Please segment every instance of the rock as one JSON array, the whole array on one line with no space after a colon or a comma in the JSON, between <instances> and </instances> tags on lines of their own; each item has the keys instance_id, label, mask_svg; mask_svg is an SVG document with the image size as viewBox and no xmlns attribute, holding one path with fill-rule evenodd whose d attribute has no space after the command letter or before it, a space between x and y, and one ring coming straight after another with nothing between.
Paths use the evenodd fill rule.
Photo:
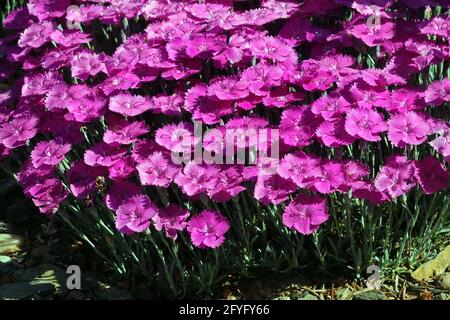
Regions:
<instances>
[{"instance_id":1,"label":"rock","mask_svg":"<svg viewBox=\"0 0 450 320\"><path fill-rule=\"evenodd\" d=\"M353 297L354 300L383 300L385 297L383 292L376 290L369 290L371 291L367 291L355 294Z\"/></svg>"},{"instance_id":2,"label":"rock","mask_svg":"<svg viewBox=\"0 0 450 320\"><path fill-rule=\"evenodd\" d=\"M440 253L434 259L423 264L416 269L412 274L412 276L415 280L420 281L431 279L444 273L450 265L450 244Z\"/></svg>"},{"instance_id":3,"label":"rock","mask_svg":"<svg viewBox=\"0 0 450 320\"><path fill-rule=\"evenodd\" d=\"M16 271L12 276L19 281L24 282L30 282L34 284L48 284L52 285L54 289L57 293L64 292L67 290L66 282L67 276L65 272L60 268L56 266L49 264L43 264L36 267L23 270Z\"/></svg>"},{"instance_id":4,"label":"rock","mask_svg":"<svg viewBox=\"0 0 450 320\"><path fill-rule=\"evenodd\" d=\"M438 281L438 283L439 287L445 290L450 290L450 272L445 272L445 273L441 275Z\"/></svg>"},{"instance_id":5,"label":"rock","mask_svg":"<svg viewBox=\"0 0 450 320\"><path fill-rule=\"evenodd\" d=\"M14 300L31 298L31 297L39 295L44 295L52 293L56 289L50 284L46 283L39 284L23 282L17 283L11 283L0 285L0 300Z\"/></svg>"},{"instance_id":6,"label":"rock","mask_svg":"<svg viewBox=\"0 0 450 320\"><path fill-rule=\"evenodd\" d=\"M12 275L15 271L21 267L20 264L10 258L11 257L0 255L0 276L5 275Z\"/></svg>"},{"instance_id":7,"label":"rock","mask_svg":"<svg viewBox=\"0 0 450 320\"><path fill-rule=\"evenodd\" d=\"M8 264L13 261L12 258L11 258L7 256L0 255L0 264Z\"/></svg>"},{"instance_id":8,"label":"rock","mask_svg":"<svg viewBox=\"0 0 450 320\"><path fill-rule=\"evenodd\" d=\"M18 235L8 234L0 234L0 254L9 254L14 253L20 251L20 249L24 242L24 238Z\"/></svg>"}]
</instances>

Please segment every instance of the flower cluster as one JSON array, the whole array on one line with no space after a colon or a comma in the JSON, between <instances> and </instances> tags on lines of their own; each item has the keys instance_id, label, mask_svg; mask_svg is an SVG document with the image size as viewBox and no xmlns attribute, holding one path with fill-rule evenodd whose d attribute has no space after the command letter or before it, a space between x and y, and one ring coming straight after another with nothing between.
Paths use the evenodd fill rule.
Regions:
<instances>
[{"instance_id":1,"label":"flower cluster","mask_svg":"<svg viewBox=\"0 0 450 320\"><path fill-rule=\"evenodd\" d=\"M30 156L16 176L26 192L43 214L54 214L68 197L102 201L115 213L117 230L126 234L144 231L152 225L173 239L186 228L194 245L201 248L220 246L229 227L228 220L218 211L205 210L193 216L182 204L167 203L158 207L155 202L168 192L193 202L226 202L246 191L263 204L286 205L282 220L286 226L303 234L313 234L328 218L326 196L332 193L345 193L378 205L405 194L417 185L428 195L447 189L449 184L450 126L445 118L450 100L450 79L425 80L426 75L449 62L449 16L429 14L440 1L429 0L369 1L326 0L316 1L272 0L250 1L217 0L207 1L131 0L29 0L28 4L11 12L3 22L8 35L0 40L0 81L8 85L0 93L0 158L8 158L16 149L27 150ZM226 164L194 161L191 157L197 146L210 154L222 154L227 147L216 135L231 129L262 129L279 130L280 159L264 159L278 166L272 175L262 174L265 162ZM372 163L352 154L364 154L369 148L382 155L383 168L374 168ZM199 121L210 129L202 141L195 138L193 121ZM249 150L254 146L244 138L233 147ZM190 158L180 163L172 161L174 152ZM419 146L428 155L412 158ZM105 182L105 191L97 186L98 178Z\"/></svg>"}]
</instances>

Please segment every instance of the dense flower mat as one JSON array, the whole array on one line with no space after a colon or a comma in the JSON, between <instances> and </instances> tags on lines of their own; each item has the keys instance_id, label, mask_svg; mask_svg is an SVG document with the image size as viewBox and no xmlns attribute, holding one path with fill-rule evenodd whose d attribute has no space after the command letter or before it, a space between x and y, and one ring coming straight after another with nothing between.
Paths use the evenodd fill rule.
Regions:
<instances>
[{"instance_id":1,"label":"dense flower mat","mask_svg":"<svg viewBox=\"0 0 450 320\"><path fill-rule=\"evenodd\" d=\"M16 176L28 196L43 214L52 215L71 197L98 207L101 201L115 213L117 232L128 234L144 231L152 226L174 239L186 228L193 244L199 248L221 246L230 227L229 221L219 210L208 208L200 212L190 212L184 201L224 203L248 189L259 202L284 206L282 221L286 226L303 234L312 234L329 219L327 195L341 193L378 205L402 196L418 185L426 195L447 189L449 184L450 138L449 112L450 84L448 77L450 20L447 13L448 2L429 0L374 1L356 0L257 1L81 0L30 0L27 5L13 11L4 19L5 37L0 40L0 79L7 87L0 92L0 153L2 158L16 159L25 154L27 159ZM229 142L222 138L232 131L241 130L241 137L232 141L232 153L253 148L251 132L266 132L266 140L255 143L257 147L277 145L279 154L266 152L252 163L227 163L205 160L205 154L216 160L226 153ZM201 138L196 135L194 122L202 124ZM167 192L180 200L169 204ZM193 157L199 145L203 158ZM174 154L182 154L182 161L175 161ZM267 174L267 166L276 170Z\"/></svg>"}]
</instances>

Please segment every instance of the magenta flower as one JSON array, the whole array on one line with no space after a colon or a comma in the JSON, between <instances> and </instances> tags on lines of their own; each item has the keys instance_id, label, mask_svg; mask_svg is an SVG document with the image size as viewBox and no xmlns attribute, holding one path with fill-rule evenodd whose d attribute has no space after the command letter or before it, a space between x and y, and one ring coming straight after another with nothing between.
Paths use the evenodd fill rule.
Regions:
<instances>
[{"instance_id":1,"label":"magenta flower","mask_svg":"<svg viewBox=\"0 0 450 320\"><path fill-rule=\"evenodd\" d=\"M165 79L170 80L180 80L196 74L200 72L203 66L201 59L194 59L190 60L183 60L183 62L179 62L172 68L162 72L161 76Z\"/></svg>"},{"instance_id":2,"label":"magenta flower","mask_svg":"<svg viewBox=\"0 0 450 320\"><path fill-rule=\"evenodd\" d=\"M62 183L57 179L51 178L53 179L47 179L41 182L39 182L30 187L25 190L26 195L30 197L35 205L38 207L40 212L47 215L51 215L56 213L59 207L60 203L64 201L68 194L64 187Z\"/></svg>"},{"instance_id":3,"label":"magenta flower","mask_svg":"<svg viewBox=\"0 0 450 320\"><path fill-rule=\"evenodd\" d=\"M151 201L147 196L140 194L131 197L127 199L117 208L116 213L116 228L121 232L125 234L131 234L135 232L142 232L148 228L150 224L150 220L157 214L159 210Z\"/></svg>"},{"instance_id":4,"label":"magenta flower","mask_svg":"<svg viewBox=\"0 0 450 320\"><path fill-rule=\"evenodd\" d=\"M204 59L211 57L215 53L219 51L225 47L225 39L222 37L214 37L210 35L193 35L192 38L186 41L186 46L185 50L187 55L192 58L197 57Z\"/></svg>"},{"instance_id":5,"label":"magenta flower","mask_svg":"<svg viewBox=\"0 0 450 320\"><path fill-rule=\"evenodd\" d=\"M58 73L54 72L47 72L43 73L38 73L31 76L26 76L21 90L22 92L22 96L44 95L48 93L48 92L53 86L57 84L62 83L62 77Z\"/></svg>"},{"instance_id":6,"label":"magenta flower","mask_svg":"<svg viewBox=\"0 0 450 320\"><path fill-rule=\"evenodd\" d=\"M140 83L140 78L134 74L130 72L126 71L122 71L116 75L110 77L101 84L101 88L105 95L110 95L117 91L127 90L133 88L137 88Z\"/></svg>"},{"instance_id":7,"label":"magenta flower","mask_svg":"<svg viewBox=\"0 0 450 320\"><path fill-rule=\"evenodd\" d=\"M246 117L238 117L230 119L226 124L226 128L231 129L241 129L245 130L250 129L258 129L267 127L269 124L268 120L265 119L260 117L250 117L244 116Z\"/></svg>"},{"instance_id":8,"label":"magenta flower","mask_svg":"<svg viewBox=\"0 0 450 320\"><path fill-rule=\"evenodd\" d=\"M386 105L388 100L390 96L390 92L386 90L380 90L379 88L375 89L367 86L368 85L358 84L359 85L353 84L349 91L353 99L353 101L357 103L358 107L362 108L371 109L375 107L382 107Z\"/></svg>"},{"instance_id":9,"label":"magenta flower","mask_svg":"<svg viewBox=\"0 0 450 320\"><path fill-rule=\"evenodd\" d=\"M71 48L55 48L53 49L49 49L43 56L41 62L43 68L49 70L59 69L67 66L71 63L69 62L70 56L71 52L72 54L73 49Z\"/></svg>"},{"instance_id":10,"label":"magenta flower","mask_svg":"<svg viewBox=\"0 0 450 320\"><path fill-rule=\"evenodd\" d=\"M139 163L136 168L139 174L139 177L142 185L152 185L167 188L174 179L176 175L180 172L180 168L176 166L172 165L170 158L166 156L161 152L156 152L152 154L147 159Z\"/></svg>"},{"instance_id":11,"label":"magenta flower","mask_svg":"<svg viewBox=\"0 0 450 320\"><path fill-rule=\"evenodd\" d=\"M342 163L336 161L324 159L321 164L319 168L315 169L304 182L309 188L315 191L319 192L323 194L329 194L338 190L345 182L345 177L343 165Z\"/></svg>"},{"instance_id":12,"label":"magenta flower","mask_svg":"<svg viewBox=\"0 0 450 320\"><path fill-rule=\"evenodd\" d=\"M105 104L106 102L103 96L101 96L96 88L89 88L86 86L86 90L80 100L74 103L68 103L67 108L70 113L77 122L86 123L97 119L101 117L105 109Z\"/></svg>"},{"instance_id":13,"label":"magenta flower","mask_svg":"<svg viewBox=\"0 0 450 320\"><path fill-rule=\"evenodd\" d=\"M231 36L229 45L221 52L217 54L213 57L214 64L221 68L225 68L230 65L236 64L242 61L243 55L243 51L239 48L233 46L231 42L233 42L231 40L233 36Z\"/></svg>"},{"instance_id":14,"label":"magenta flower","mask_svg":"<svg viewBox=\"0 0 450 320\"><path fill-rule=\"evenodd\" d=\"M407 82L401 77L397 75L392 73L393 72L389 68L381 69L377 69L366 69L361 72L362 79L369 85L375 87L385 87L389 85L403 85Z\"/></svg>"},{"instance_id":15,"label":"magenta flower","mask_svg":"<svg viewBox=\"0 0 450 320\"><path fill-rule=\"evenodd\" d=\"M450 101L450 79L445 78L444 80L440 81L435 81L429 85L425 93L425 99L426 103L427 103L437 106Z\"/></svg>"},{"instance_id":16,"label":"magenta flower","mask_svg":"<svg viewBox=\"0 0 450 320\"><path fill-rule=\"evenodd\" d=\"M257 26L261 26L265 24L273 21L277 19L278 15L271 11L264 8L257 8L259 9L254 9L246 11L241 15L235 15L231 22L233 26L241 26L250 23Z\"/></svg>"},{"instance_id":17,"label":"magenta flower","mask_svg":"<svg viewBox=\"0 0 450 320\"><path fill-rule=\"evenodd\" d=\"M291 146L306 146L312 143L311 140L314 135L316 129L320 122L308 108L302 107L300 108L290 109L283 112L279 129L280 131L280 135L284 143Z\"/></svg>"},{"instance_id":18,"label":"magenta flower","mask_svg":"<svg viewBox=\"0 0 450 320\"><path fill-rule=\"evenodd\" d=\"M80 44L87 43L91 42L91 38L89 34L82 33L81 31L74 29L76 30L66 30L62 31L58 30L53 31L51 35L50 36L52 41L53 41L57 44L63 47L69 48L74 47Z\"/></svg>"},{"instance_id":19,"label":"magenta flower","mask_svg":"<svg viewBox=\"0 0 450 320\"><path fill-rule=\"evenodd\" d=\"M300 82L301 82L303 88L308 91L324 91L332 87L333 83L338 80L338 76L332 74L332 72L319 69L317 71L303 77Z\"/></svg>"},{"instance_id":20,"label":"magenta flower","mask_svg":"<svg viewBox=\"0 0 450 320\"><path fill-rule=\"evenodd\" d=\"M251 42L250 47L252 54L258 58L265 59L271 61L277 61L281 62L286 61L296 56L292 48L279 39L271 37L263 37L255 40Z\"/></svg>"},{"instance_id":21,"label":"magenta flower","mask_svg":"<svg viewBox=\"0 0 450 320\"><path fill-rule=\"evenodd\" d=\"M47 113L45 118L41 118L40 127L43 133L52 133L54 137L57 137L66 143L69 143L73 145L81 144L83 140L83 136L80 130L81 125L73 120L69 116L54 112L52 113ZM64 118L67 116L68 119Z\"/></svg>"},{"instance_id":22,"label":"magenta flower","mask_svg":"<svg viewBox=\"0 0 450 320\"><path fill-rule=\"evenodd\" d=\"M320 142L324 145L328 147L335 147L346 146L352 144L356 139L347 133L345 129L345 122L341 120L336 120L334 121L328 121L324 122L317 128L316 132L316 136Z\"/></svg>"},{"instance_id":23,"label":"magenta flower","mask_svg":"<svg viewBox=\"0 0 450 320\"><path fill-rule=\"evenodd\" d=\"M264 106L271 107L282 108L286 107L294 102L303 100L305 96L302 92L290 92L287 86L277 87L271 90L269 94L262 99ZM251 107L253 108L255 104L251 103ZM242 107L243 103L241 103L238 105Z\"/></svg>"},{"instance_id":24,"label":"magenta flower","mask_svg":"<svg viewBox=\"0 0 450 320\"><path fill-rule=\"evenodd\" d=\"M47 109L51 111L57 109L62 109L75 110L80 104L81 99L86 95L89 89L83 85L79 85L69 86L64 83L54 85L47 94L45 101L45 105Z\"/></svg>"},{"instance_id":25,"label":"magenta flower","mask_svg":"<svg viewBox=\"0 0 450 320\"><path fill-rule=\"evenodd\" d=\"M3 24L4 28L10 30L22 30L27 27L32 23L31 16L30 16L28 8L24 5L23 7L13 10L6 16L4 17Z\"/></svg>"},{"instance_id":26,"label":"magenta flower","mask_svg":"<svg viewBox=\"0 0 450 320\"><path fill-rule=\"evenodd\" d=\"M164 48L150 48L146 50L147 56L141 58L145 59L146 65L152 69L153 70L158 70L158 75L161 68L162 69L169 69L175 67L175 63L169 60L168 58L168 54L166 48L162 47Z\"/></svg>"},{"instance_id":27,"label":"magenta flower","mask_svg":"<svg viewBox=\"0 0 450 320\"><path fill-rule=\"evenodd\" d=\"M181 188L186 195L190 196L194 196L206 191L214 189L214 188L217 183L219 175L220 170L217 166L211 165L201 165L194 162L189 162L180 173L176 176L174 180L177 185Z\"/></svg>"},{"instance_id":28,"label":"magenta flower","mask_svg":"<svg viewBox=\"0 0 450 320\"><path fill-rule=\"evenodd\" d=\"M136 166L133 160L130 156L127 156L114 163L111 167L108 168L108 175L111 180L122 180L126 179L130 177L134 174L136 170Z\"/></svg>"},{"instance_id":29,"label":"magenta flower","mask_svg":"<svg viewBox=\"0 0 450 320\"><path fill-rule=\"evenodd\" d=\"M154 153L154 152L159 151L167 154L167 150L160 146L155 142L152 140L139 140L134 143L133 150L131 155L133 159L136 163L140 163L144 161Z\"/></svg>"},{"instance_id":30,"label":"magenta flower","mask_svg":"<svg viewBox=\"0 0 450 320\"><path fill-rule=\"evenodd\" d=\"M233 118L228 121L225 126L225 139L228 144L234 144L238 149L242 149L255 146L257 144L262 146L265 142L262 136L259 140L258 134L261 132L257 129L262 129L267 127L269 123L266 119L261 118L257 117L244 117L240 118ZM230 134L231 132L233 138L227 138Z\"/></svg>"},{"instance_id":31,"label":"magenta flower","mask_svg":"<svg viewBox=\"0 0 450 320\"><path fill-rule=\"evenodd\" d=\"M416 72L425 68L430 64L435 63L441 59L441 55L445 55L445 53L440 51L438 47L431 43L425 42L417 42L410 39L406 41L405 45L405 49L408 51L405 53L411 57L398 56L397 60L401 60L402 66L405 70L409 74ZM401 71L399 67L399 71Z\"/></svg>"},{"instance_id":32,"label":"magenta flower","mask_svg":"<svg viewBox=\"0 0 450 320\"><path fill-rule=\"evenodd\" d=\"M353 183L351 187L352 191L352 196L355 198L368 200L371 204L376 205L381 204L390 200L391 198L386 188L384 191L380 191L376 188L372 182L362 181L358 181Z\"/></svg>"},{"instance_id":33,"label":"magenta flower","mask_svg":"<svg viewBox=\"0 0 450 320\"><path fill-rule=\"evenodd\" d=\"M426 194L432 194L438 192L442 190L446 190L449 186L450 176L448 170L445 169L437 159L431 156L426 156L423 160L414 162L415 168L415 176L419 184L422 188Z\"/></svg>"},{"instance_id":34,"label":"magenta flower","mask_svg":"<svg viewBox=\"0 0 450 320\"><path fill-rule=\"evenodd\" d=\"M434 35L441 36L445 38L449 38L450 36L450 21L448 18L444 19L440 17L436 17L431 20L422 22L420 25L420 32L427 35Z\"/></svg>"},{"instance_id":35,"label":"magenta flower","mask_svg":"<svg viewBox=\"0 0 450 320\"><path fill-rule=\"evenodd\" d=\"M242 79L248 83L248 88L250 92L256 95L261 96L265 96L269 94L271 87L278 86L281 84L284 75L284 71L280 67L268 65L268 64L261 63L257 65L249 68L244 71L242 75Z\"/></svg>"},{"instance_id":36,"label":"magenta flower","mask_svg":"<svg viewBox=\"0 0 450 320\"><path fill-rule=\"evenodd\" d=\"M151 218L156 230L160 231L164 229L166 236L176 240L178 231L183 231L187 227L188 223L186 221L190 214L189 211L183 208L176 205L171 204L165 208L160 209L156 215Z\"/></svg>"},{"instance_id":37,"label":"magenta flower","mask_svg":"<svg viewBox=\"0 0 450 320\"><path fill-rule=\"evenodd\" d=\"M430 130L429 126L427 122L420 114L413 112L406 112L408 113L394 115L389 121L388 135L389 139L395 146L402 147L406 145L418 145L426 141L428 135Z\"/></svg>"},{"instance_id":38,"label":"magenta flower","mask_svg":"<svg viewBox=\"0 0 450 320\"><path fill-rule=\"evenodd\" d=\"M278 173L281 177L292 180L298 187L303 188L307 186L306 182L307 178L320 173L319 168L321 160L318 157L309 155L302 152L298 152L294 154L286 154L280 162L278 169Z\"/></svg>"},{"instance_id":39,"label":"magenta flower","mask_svg":"<svg viewBox=\"0 0 450 320\"><path fill-rule=\"evenodd\" d=\"M60 138L55 140L47 141L42 141L37 144L31 153L31 157L32 163L35 168L38 168L44 165L51 166L55 166L59 164L63 160L65 156L71 149L71 145L63 143Z\"/></svg>"},{"instance_id":40,"label":"magenta flower","mask_svg":"<svg viewBox=\"0 0 450 320\"><path fill-rule=\"evenodd\" d=\"M351 30L352 35L362 40L367 46L372 47L382 44L385 41L391 39L395 36L395 32L396 28L395 24L391 22L383 22L379 25L376 25L370 26L364 22L357 25Z\"/></svg>"},{"instance_id":41,"label":"magenta flower","mask_svg":"<svg viewBox=\"0 0 450 320\"><path fill-rule=\"evenodd\" d=\"M159 112L168 115L180 115L181 111L184 106L184 97L180 93L176 93L170 96L162 95L152 97L151 103L152 101L152 112Z\"/></svg>"},{"instance_id":42,"label":"magenta flower","mask_svg":"<svg viewBox=\"0 0 450 320\"><path fill-rule=\"evenodd\" d=\"M370 170L369 166L359 162L353 161L348 161L342 166L344 177L345 183L339 187L339 191L348 192L352 188L355 183L359 183L359 181L370 174Z\"/></svg>"},{"instance_id":43,"label":"magenta flower","mask_svg":"<svg viewBox=\"0 0 450 320\"><path fill-rule=\"evenodd\" d=\"M112 128L105 131L103 138L104 142L111 145L115 145L120 144L127 145L137 141L139 136L143 135L149 132L148 126L142 121L129 122L125 121L122 121L113 125Z\"/></svg>"},{"instance_id":44,"label":"magenta flower","mask_svg":"<svg viewBox=\"0 0 450 320\"><path fill-rule=\"evenodd\" d=\"M220 172L217 182L214 187L209 189L207 193L209 197L213 200L217 202L225 202L231 199L247 188L240 185L243 181L242 176L237 167L231 167L227 169Z\"/></svg>"},{"instance_id":45,"label":"magenta flower","mask_svg":"<svg viewBox=\"0 0 450 320\"><path fill-rule=\"evenodd\" d=\"M311 34L315 32L320 33L320 29L315 26L314 27L308 18L302 17L298 15L294 15L289 19L284 24L280 31L278 35L281 38L287 43L292 46L296 46L299 45L306 40L307 32Z\"/></svg>"},{"instance_id":46,"label":"magenta flower","mask_svg":"<svg viewBox=\"0 0 450 320\"><path fill-rule=\"evenodd\" d=\"M450 157L450 128L443 128L437 131L438 135L434 140L429 143L436 151L444 157L446 158Z\"/></svg>"},{"instance_id":47,"label":"magenta flower","mask_svg":"<svg viewBox=\"0 0 450 320\"><path fill-rule=\"evenodd\" d=\"M184 152L189 153L192 149L195 144L193 132L193 126L190 124L182 122L176 124L170 124L165 126L158 129L155 135L155 141L161 146L172 152Z\"/></svg>"},{"instance_id":48,"label":"magenta flower","mask_svg":"<svg viewBox=\"0 0 450 320\"><path fill-rule=\"evenodd\" d=\"M67 176L71 193L76 197L81 199L86 197L95 190L96 181L97 177L104 176L105 172L104 168L100 167L92 167L87 165L81 161L75 161L72 165L67 174Z\"/></svg>"},{"instance_id":49,"label":"magenta flower","mask_svg":"<svg viewBox=\"0 0 450 320\"><path fill-rule=\"evenodd\" d=\"M254 191L254 198L266 205L272 203L276 205L281 203L287 200L289 195L297 190L297 186L291 181L283 178L276 174L274 175L260 175L258 176Z\"/></svg>"},{"instance_id":50,"label":"magenta flower","mask_svg":"<svg viewBox=\"0 0 450 320\"><path fill-rule=\"evenodd\" d=\"M309 196L300 194L286 207L283 216L283 224L292 229L296 230L302 234L307 235L311 234L318 230L319 226L328 220L329 216L327 210L326 200L316 195Z\"/></svg>"},{"instance_id":51,"label":"magenta flower","mask_svg":"<svg viewBox=\"0 0 450 320\"><path fill-rule=\"evenodd\" d=\"M406 193L413 188L416 184L414 173L415 169L413 163L402 156L395 155L388 158L385 165L378 174L374 182L374 185L376 189L382 192L387 192L393 199Z\"/></svg>"},{"instance_id":52,"label":"magenta flower","mask_svg":"<svg viewBox=\"0 0 450 320\"><path fill-rule=\"evenodd\" d=\"M37 117L33 116L24 116L13 119L12 121L3 123L0 128L0 142L6 147L12 149L23 145L30 139L34 137L37 133L37 126L39 121Z\"/></svg>"},{"instance_id":53,"label":"magenta flower","mask_svg":"<svg viewBox=\"0 0 450 320\"><path fill-rule=\"evenodd\" d=\"M350 68L355 62L355 59L351 56L339 54L328 56L321 60L320 68L328 72L332 72L333 75L338 75L347 76L350 74L354 73L354 69Z\"/></svg>"},{"instance_id":54,"label":"magenta flower","mask_svg":"<svg viewBox=\"0 0 450 320\"><path fill-rule=\"evenodd\" d=\"M141 114L147 111L152 108L150 102L144 97L138 96L134 96L128 93L121 93L110 98L109 105L109 110L116 112L125 116L136 116Z\"/></svg>"},{"instance_id":55,"label":"magenta flower","mask_svg":"<svg viewBox=\"0 0 450 320\"><path fill-rule=\"evenodd\" d=\"M220 78L215 81L209 86L208 91L208 95L217 97L217 99L222 100L235 100L244 98L249 95L248 87L249 85L246 81L235 78Z\"/></svg>"},{"instance_id":56,"label":"magenta flower","mask_svg":"<svg viewBox=\"0 0 450 320\"><path fill-rule=\"evenodd\" d=\"M27 6L27 7L31 15L36 16L40 21L62 17L67 12L67 8L70 4L70 0L29 0Z\"/></svg>"},{"instance_id":57,"label":"magenta flower","mask_svg":"<svg viewBox=\"0 0 450 320\"><path fill-rule=\"evenodd\" d=\"M420 89L413 90L403 88L391 91L389 102L385 107L389 112L394 113L405 113L409 111L417 110L421 110L425 107L425 103L421 97L422 93L418 90Z\"/></svg>"},{"instance_id":58,"label":"magenta flower","mask_svg":"<svg viewBox=\"0 0 450 320\"><path fill-rule=\"evenodd\" d=\"M191 218L188 223L187 229L190 235L192 243L197 247L202 248L216 248L221 246L225 240L225 234L229 229L230 225L227 219L218 212L208 210L204 210L199 214Z\"/></svg>"},{"instance_id":59,"label":"magenta flower","mask_svg":"<svg viewBox=\"0 0 450 320\"><path fill-rule=\"evenodd\" d=\"M100 142L95 145L84 153L84 161L87 165L92 166L100 166L111 167L125 155L127 151L124 149L116 147L113 147L103 142Z\"/></svg>"},{"instance_id":60,"label":"magenta flower","mask_svg":"<svg viewBox=\"0 0 450 320\"><path fill-rule=\"evenodd\" d=\"M351 104L343 97L332 93L332 94L321 97L312 104L311 109L312 112L317 115L321 115L325 120L331 121L337 118L341 115L345 113L351 108Z\"/></svg>"},{"instance_id":61,"label":"magenta flower","mask_svg":"<svg viewBox=\"0 0 450 320\"><path fill-rule=\"evenodd\" d=\"M25 194L27 193L27 189L31 187L37 183L44 180L53 178L53 168L48 166L40 167L42 168L36 169L32 164L31 159L28 159L22 166L20 170L17 174L17 178L18 183L24 187Z\"/></svg>"},{"instance_id":62,"label":"magenta flower","mask_svg":"<svg viewBox=\"0 0 450 320\"><path fill-rule=\"evenodd\" d=\"M185 103L184 108L189 112L193 113L193 120L199 120L207 124L214 124L219 122L221 117L225 115L231 114L233 110L230 101L226 100L220 100L214 96L208 96L208 86L204 84L198 84L186 91Z\"/></svg>"},{"instance_id":63,"label":"magenta flower","mask_svg":"<svg viewBox=\"0 0 450 320\"><path fill-rule=\"evenodd\" d=\"M116 211L119 206L126 200L136 195L140 194L141 188L137 185L127 180L122 180L118 181L114 181L112 185L108 190L105 196L105 202L107 207L112 210Z\"/></svg>"},{"instance_id":64,"label":"magenta flower","mask_svg":"<svg viewBox=\"0 0 450 320\"><path fill-rule=\"evenodd\" d=\"M106 67L103 61L104 59L104 54L99 55L89 51L83 51L72 57L71 66L72 76L79 78L83 80L87 80L89 76L94 76L101 72L107 73Z\"/></svg>"},{"instance_id":65,"label":"magenta flower","mask_svg":"<svg viewBox=\"0 0 450 320\"><path fill-rule=\"evenodd\" d=\"M388 127L384 120L382 115L373 110L367 109L362 109L353 109L348 112L346 116L345 125L345 129L347 133L356 138L360 138L367 141L381 141L379 134L387 130Z\"/></svg>"},{"instance_id":66,"label":"magenta flower","mask_svg":"<svg viewBox=\"0 0 450 320\"><path fill-rule=\"evenodd\" d=\"M52 23L48 21L44 22L38 23L33 24L29 27L22 33L18 42L19 46L24 47L38 48L40 47L50 40L50 34L54 31L54 27Z\"/></svg>"}]
</instances>

